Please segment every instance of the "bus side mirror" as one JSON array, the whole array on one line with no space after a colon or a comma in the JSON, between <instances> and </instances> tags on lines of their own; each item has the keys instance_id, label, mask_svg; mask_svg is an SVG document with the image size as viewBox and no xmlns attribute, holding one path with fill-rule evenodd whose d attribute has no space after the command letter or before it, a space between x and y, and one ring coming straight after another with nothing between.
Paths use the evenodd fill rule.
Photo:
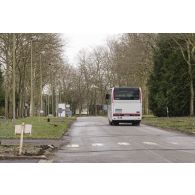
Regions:
<instances>
[{"instance_id":1,"label":"bus side mirror","mask_svg":"<svg viewBox=\"0 0 195 195\"><path fill-rule=\"evenodd\" d=\"M106 95L105 99L108 100L110 99L110 94L106 94Z\"/></svg>"}]
</instances>

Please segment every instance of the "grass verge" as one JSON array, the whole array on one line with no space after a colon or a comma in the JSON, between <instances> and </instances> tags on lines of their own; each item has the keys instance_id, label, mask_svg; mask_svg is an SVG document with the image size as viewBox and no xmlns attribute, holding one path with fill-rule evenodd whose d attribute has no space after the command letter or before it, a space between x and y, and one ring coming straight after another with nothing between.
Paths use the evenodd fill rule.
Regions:
<instances>
[{"instance_id":1,"label":"grass verge","mask_svg":"<svg viewBox=\"0 0 195 195\"><path fill-rule=\"evenodd\" d=\"M147 116L143 116L142 123L148 125L156 127L158 127L170 130L177 130L186 133L190 134L194 134L195 132L195 117L161 117Z\"/></svg>"},{"instance_id":2,"label":"grass verge","mask_svg":"<svg viewBox=\"0 0 195 195\"><path fill-rule=\"evenodd\" d=\"M54 117L50 118L50 122L47 122L47 117L30 117L22 119L17 119L15 123L16 124L22 124L23 121L26 124L32 124L32 135L27 135L23 136L26 138L39 139L57 139L64 135L64 134L68 129L72 123L76 120L76 117L64 118L56 118ZM14 133L14 125L12 121L8 120L9 121L0 122L0 138L19 138L19 136L16 136Z\"/></svg>"}]
</instances>

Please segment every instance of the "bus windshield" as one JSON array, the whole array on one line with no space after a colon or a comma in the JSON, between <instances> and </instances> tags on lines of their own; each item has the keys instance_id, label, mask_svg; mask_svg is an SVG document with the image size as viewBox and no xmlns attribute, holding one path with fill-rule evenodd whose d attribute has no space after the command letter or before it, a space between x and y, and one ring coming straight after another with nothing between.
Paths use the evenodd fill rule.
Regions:
<instances>
[{"instance_id":1,"label":"bus windshield","mask_svg":"<svg viewBox=\"0 0 195 195\"><path fill-rule=\"evenodd\" d=\"M139 88L114 88L114 100L139 100L140 98L140 93Z\"/></svg>"}]
</instances>

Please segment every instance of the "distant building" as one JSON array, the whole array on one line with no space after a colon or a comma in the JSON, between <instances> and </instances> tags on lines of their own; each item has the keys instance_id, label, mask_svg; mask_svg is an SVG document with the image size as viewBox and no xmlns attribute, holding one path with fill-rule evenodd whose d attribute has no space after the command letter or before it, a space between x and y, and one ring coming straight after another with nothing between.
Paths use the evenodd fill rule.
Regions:
<instances>
[{"instance_id":1,"label":"distant building","mask_svg":"<svg viewBox=\"0 0 195 195\"><path fill-rule=\"evenodd\" d=\"M57 116L60 117L71 117L72 116L72 112L70 108L70 105L69 104L61 103L59 105L58 103Z\"/></svg>"},{"instance_id":2,"label":"distant building","mask_svg":"<svg viewBox=\"0 0 195 195\"><path fill-rule=\"evenodd\" d=\"M65 117L66 115L65 110L66 106L65 108L65 103L60 103L59 105L58 103L57 116L60 117Z\"/></svg>"}]
</instances>

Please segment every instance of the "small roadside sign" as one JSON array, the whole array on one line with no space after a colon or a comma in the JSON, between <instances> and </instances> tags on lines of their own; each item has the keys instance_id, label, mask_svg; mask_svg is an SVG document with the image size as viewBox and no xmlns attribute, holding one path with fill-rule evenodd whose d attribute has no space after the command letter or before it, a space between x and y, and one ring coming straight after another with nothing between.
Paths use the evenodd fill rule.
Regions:
<instances>
[{"instance_id":1,"label":"small roadside sign","mask_svg":"<svg viewBox=\"0 0 195 195\"><path fill-rule=\"evenodd\" d=\"M15 134L21 134L23 130L24 135L25 134L32 134L32 125L30 124L25 124L24 126L22 125L15 125Z\"/></svg>"},{"instance_id":2,"label":"small roadside sign","mask_svg":"<svg viewBox=\"0 0 195 195\"><path fill-rule=\"evenodd\" d=\"M32 130L32 125L30 124L25 124L23 121L22 125L15 125L15 134L20 134L20 142L19 151L19 155L23 154L22 153L23 141L23 135L26 134L30 134L31 136Z\"/></svg>"}]
</instances>

